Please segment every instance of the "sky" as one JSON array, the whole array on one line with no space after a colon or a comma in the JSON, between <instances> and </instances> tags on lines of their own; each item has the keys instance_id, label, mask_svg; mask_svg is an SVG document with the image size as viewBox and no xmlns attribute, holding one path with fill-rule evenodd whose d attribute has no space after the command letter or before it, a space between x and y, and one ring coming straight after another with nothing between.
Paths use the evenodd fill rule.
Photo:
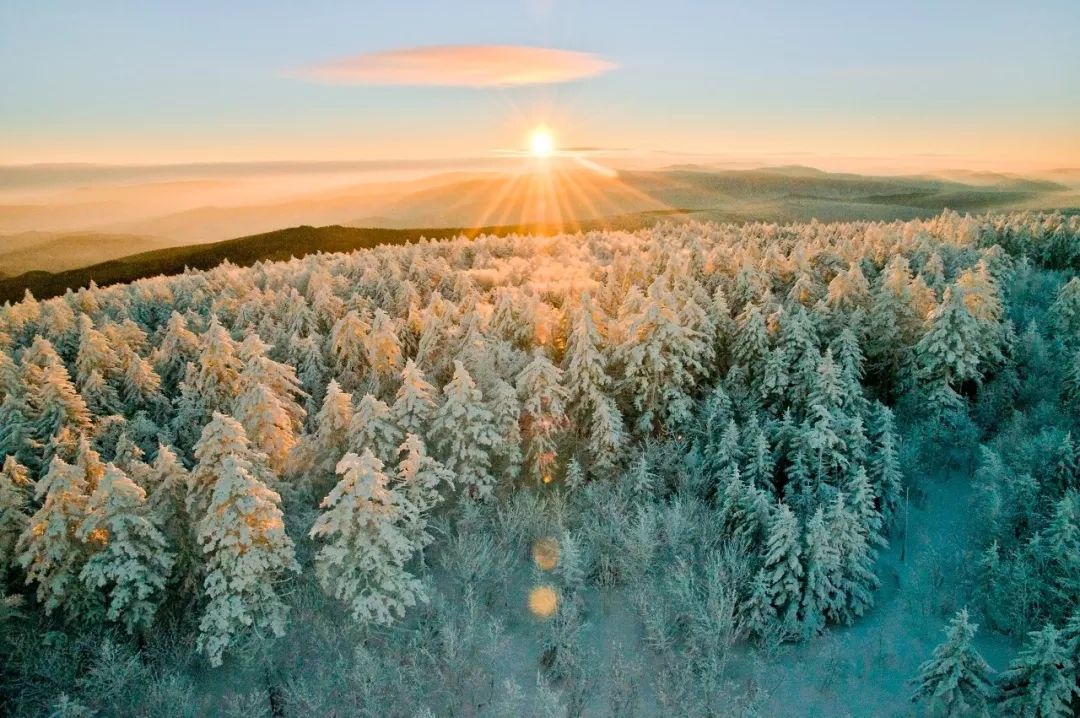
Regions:
<instances>
[{"instance_id":1,"label":"sky","mask_svg":"<svg viewBox=\"0 0 1080 718\"><path fill-rule=\"evenodd\" d=\"M422 160L488 157L522 148L535 125L549 126L559 145L632 161L672 164L694 161L809 164L829 169L897 171L939 168L1026 170L1080 166L1080 2L830 2L664 2L516 0L493 2L200 2L72 2L0 0L0 164L75 162L130 164L288 160Z\"/></svg>"}]
</instances>

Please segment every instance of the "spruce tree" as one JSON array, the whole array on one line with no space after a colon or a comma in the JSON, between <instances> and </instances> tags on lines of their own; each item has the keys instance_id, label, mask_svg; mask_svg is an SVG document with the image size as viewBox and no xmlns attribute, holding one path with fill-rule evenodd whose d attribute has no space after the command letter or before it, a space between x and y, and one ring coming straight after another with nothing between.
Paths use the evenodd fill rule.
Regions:
<instances>
[{"instance_id":1,"label":"spruce tree","mask_svg":"<svg viewBox=\"0 0 1080 718\"><path fill-rule=\"evenodd\" d=\"M147 629L152 622L174 560L165 537L155 523L155 515L147 509L145 492L113 464L108 464L102 478L89 500L86 518L78 529L78 537L84 541L104 544L81 569L80 579L89 591L106 590L107 619L121 622L129 633Z\"/></svg>"},{"instance_id":2,"label":"spruce tree","mask_svg":"<svg viewBox=\"0 0 1080 718\"><path fill-rule=\"evenodd\" d=\"M967 610L963 609L955 615L948 628L946 640L935 649L931 659L920 665L918 677L914 681L918 687L911 701L925 703L927 708L945 715L969 715L988 716L997 696L997 691L991 669L972 644L973 639L978 627L970 622Z\"/></svg>"},{"instance_id":3,"label":"spruce tree","mask_svg":"<svg viewBox=\"0 0 1080 718\"><path fill-rule=\"evenodd\" d=\"M437 407L435 389L426 379L422 371L413 360L408 359L401 375L401 383L391 409L391 420L402 432L423 438L427 436Z\"/></svg>"},{"instance_id":4,"label":"spruce tree","mask_svg":"<svg viewBox=\"0 0 1080 718\"><path fill-rule=\"evenodd\" d=\"M405 569L405 565L422 546L420 537L407 531L409 515L416 510L404 497L390 488L381 462L368 448L360 455L349 453L340 462L337 469L341 479L321 503L322 512L310 532L311 537L324 541L315 558L316 572L320 582L329 593L347 604L354 619L387 625L404 616L406 608L428 599L423 585Z\"/></svg>"},{"instance_id":5,"label":"spruce tree","mask_svg":"<svg viewBox=\"0 0 1080 718\"><path fill-rule=\"evenodd\" d=\"M807 523L802 557L805 570L805 580L800 611L804 636L810 637L824 630L827 617L838 615L842 604L836 584L841 572L841 558L834 536L830 535L822 509L818 508Z\"/></svg>"},{"instance_id":6,"label":"spruce tree","mask_svg":"<svg viewBox=\"0 0 1080 718\"><path fill-rule=\"evenodd\" d=\"M197 538L204 556L204 587L206 603L199 625L198 649L206 653L212 665L220 665L225 651L241 634L269 632L278 637L283 636L288 609L277 590L277 585L288 572L299 572L292 541L285 532L279 495L267 487L258 477L261 472L243 453L229 453L220 458L206 510L197 519ZM232 420L217 414L214 422L227 419L242 436L242 428ZM215 436L204 431L204 439Z\"/></svg>"},{"instance_id":7,"label":"spruce tree","mask_svg":"<svg viewBox=\"0 0 1080 718\"><path fill-rule=\"evenodd\" d=\"M948 412L962 408L964 400L955 390L965 381L978 378L981 347L981 333L978 323L965 306L963 293L951 287L946 290L941 302L929 316L930 329L919 341L916 347L916 355L919 367L918 376L923 385L928 399L934 410Z\"/></svg>"},{"instance_id":8,"label":"spruce tree","mask_svg":"<svg viewBox=\"0 0 1080 718\"><path fill-rule=\"evenodd\" d=\"M16 566L16 547L19 537L26 529L30 520L30 498L33 488L27 469L16 461L15 457L10 455L4 459L3 467L0 471L0 585L8 571Z\"/></svg>"},{"instance_id":9,"label":"spruce tree","mask_svg":"<svg viewBox=\"0 0 1080 718\"><path fill-rule=\"evenodd\" d=\"M1050 624L1040 630L1029 633L1027 643L1000 678L1003 693L1001 707L1006 714L1031 718L1066 718L1074 714L1070 705L1074 694L1080 696L1080 690L1075 682L1075 667L1058 630Z\"/></svg>"},{"instance_id":10,"label":"spruce tree","mask_svg":"<svg viewBox=\"0 0 1080 718\"><path fill-rule=\"evenodd\" d=\"M343 391L336 380L331 379L329 383L320 409L315 418L313 433L306 437L303 443L303 465L313 474L313 478L334 474L337 462L349 449L349 431L354 415L354 410L351 395Z\"/></svg>"},{"instance_id":11,"label":"spruce tree","mask_svg":"<svg viewBox=\"0 0 1080 718\"><path fill-rule=\"evenodd\" d=\"M360 453L369 448L375 456L385 463L391 461L395 456L403 437L401 431L391 420L390 408L385 403L371 394L366 394L359 402L349 427L349 447L355 453Z\"/></svg>"},{"instance_id":12,"label":"spruce tree","mask_svg":"<svg viewBox=\"0 0 1080 718\"><path fill-rule=\"evenodd\" d=\"M550 482L557 460L557 441L566 423L565 402L565 391L561 385L562 373L542 352L536 351L532 360L517 377L517 391L522 404L521 415L522 437L525 444L525 464L528 477L539 483Z\"/></svg>"},{"instance_id":13,"label":"spruce tree","mask_svg":"<svg viewBox=\"0 0 1080 718\"><path fill-rule=\"evenodd\" d=\"M492 451L500 438L495 428L493 413L484 405L482 394L461 362L454 361L455 371L453 377L443 390L446 399L437 411L432 427L432 434L440 461L456 475L458 481L472 498L485 498L491 495L495 480L490 472Z\"/></svg>"},{"instance_id":14,"label":"spruce tree","mask_svg":"<svg viewBox=\"0 0 1080 718\"><path fill-rule=\"evenodd\" d=\"M62 605L74 614L80 613L80 596L81 586L78 581L79 573L95 547L89 546L76 537L76 532L86 517L89 495L84 471L54 456L45 475L37 482L35 493L41 506L31 517L16 546L20 566L24 569L27 582L37 584L36 594L48 615Z\"/></svg>"},{"instance_id":15,"label":"spruce tree","mask_svg":"<svg viewBox=\"0 0 1080 718\"><path fill-rule=\"evenodd\" d=\"M763 569L767 583L767 594L771 605L788 629L793 630L798 626L799 607L802 601L804 572L798 520L786 503L779 503L770 523L763 553Z\"/></svg>"}]
</instances>

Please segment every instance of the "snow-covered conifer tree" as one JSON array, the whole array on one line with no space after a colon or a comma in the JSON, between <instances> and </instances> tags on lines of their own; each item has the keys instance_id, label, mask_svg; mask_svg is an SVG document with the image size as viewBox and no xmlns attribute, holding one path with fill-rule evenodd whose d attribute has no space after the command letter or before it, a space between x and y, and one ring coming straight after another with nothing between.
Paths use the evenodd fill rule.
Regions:
<instances>
[{"instance_id":1,"label":"snow-covered conifer tree","mask_svg":"<svg viewBox=\"0 0 1080 718\"><path fill-rule=\"evenodd\" d=\"M836 549L839 565L833 577L833 584L836 591L836 601L828 613L831 620L851 624L855 617L861 616L874 605L874 591L881 585L874 572L875 554L869 538L870 528L861 525L860 517L846 504L844 493L839 492L829 508L826 524L828 537ZM863 486L865 486L865 475L863 474Z\"/></svg>"},{"instance_id":2,"label":"snow-covered conifer tree","mask_svg":"<svg viewBox=\"0 0 1080 718\"><path fill-rule=\"evenodd\" d=\"M367 368L367 352L365 341L371 328L360 316L356 310L351 310L334 324L330 334L330 344L338 378L351 390L359 388L364 373Z\"/></svg>"},{"instance_id":3,"label":"snow-covered conifer tree","mask_svg":"<svg viewBox=\"0 0 1080 718\"><path fill-rule=\"evenodd\" d=\"M316 572L320 582L329 593L347 604L355 620L389 624L404 615L406 609L427 598L423 585L405 569L405 565L422 546L419 537L409 535L406 529L409 514L415 510L403 496L389 488L383 465L368 448L360 455L348 453L338 465L338 473L342 478L321 504L323 510L310 532L311 537L325 542L316 555Z\"/></svg>"},{"instance_id":4,"label":"snow-covered conifer tree","mask_svg":"<svg viewBox=\"0 0 1080 718\"><path fill-rule=\"evenodd\" d=\"M970 622L967 610L963 609L954 616L948 628L946 640L934 650L932 658L921 665L915 682L919 686L912 698L912 702L924 702L929 710L936 710L945 715L988 715L997 695L997 691L990 667L971 643L978 627Z\"/></svg>"},{"instance_id":5,"label":"snow-covered conifer tree","mask_svg":"<svg viewBox=\"0 0 1080 718\"><path fill-rule=\"evenodd\" d=\"M121 622L129 633L147 629L152 622L174 558L168 548L166 539L154 522L154 514L146 509L146 493L114 465L109 464L88 503L86 518L78 528L77 535L83 541L102 544L100 548L81 569L80 579L90 592L106 589L107 619Z\"/></svg>"},{"instance_id":6,"label":"snow-covered conifer tree","mask_svg":"<svg viewBox=\"0 0 1080 718\"><path fill-rule=\"evenodd\" d=\"M414 510L421 514L429 511L443 500L440 489L445 485L452 490L454 482L454 474L428 455L422 439L414 434L408 434L398 450L400 458L397 468L395 490L399 490Z\"/></svg>"},{"instance_id":7,"label":"snow-covered conifer tree","mask_svg":"<svg viewBox=\"0 0 1080 718\"><path fill-rule=\"evenodd\" d=\"M76 537L76 531L85 519L88 500L86 479L82 470L54 456L45 475L37 482L35 493L42 506L30 517L29 523L17 542L16 549L20 566L25 570L27 582L37 583L37 597L43 604L47 614L62 606L75 613L79 613L79 573L92 550Z\"/></svg>"},{"instance_id":8,"label":"snow-covered conifer tree","mask_svg":"<svg viewBox=\"0 0 1080 718\"><path fill-rule=\"evenodd\" d=\"M153 354L153 361L162 380L167 395L171 395L184 375L187 363L196 361L199 353L199 337L188 329L186 319L177 312L173 311L169 318L160 344Z\"/></svg>"},{"instance_id":9,"label":"snow-covered conifer tree","mask_svg":"<svg viewBox=\"0 0 1080 718\"><path fill-rule=\"evenodd\" d=\"M832 536L825 521L823 510L819 507L807 522L802 558L805 569L805 584L802 597L801 614L804 635L809 637L823 631L827 616L838 615L842 602L836 584L841 572L841 557L836 544L836 537Z\"/></svg>"},{"instance_id":10,"label":"snow-covered conifer tree","mask_svg":"<svg viewBox=\"0 0 1080 718\"><path fill-rule=\"evenodd\" d=\"M1076 669L1068 648L1061 639L1061 633L1051 625L1046 625L1040 630L1029 633L1027 643L1000 678L1003 693L1001 707L1006 714L1037 718L1066 718L1074 714L1071 707L1073 696L1080 696L1080 686L1076 684L1075 673Z\"/></svg>"},{"instance_id":11,"label":"snow-covered conifer tree","mask_svg":"<svg viewBox=\"0 0 1080 718\"><path fill-rule=\"evenodd\" d=\"M444 465L455 473L459 483L466 488L468 495L474 498L485 498L491 494L495 480L490 471L492 450L500 438L496 429L492 412L483 404L483 396L460 361L455 361L454 375L443 391L446 398L438 410L432 426L432 432L438 456Z\"/></svg>"},{"instance_id":12,"label":"snow-covered conifer tree","mask_svg":"<svg viewBox=\"0 0 1080 718\"><path fill-rule=\"evenodd\" d=\"M233 457L253 464L257 472L266 459L252 449L241 424L230 416L216 412L211 421L203 428L199 439L194 448L194 455L197 462L188 477L188 489L186 499L187 510L193 521L199 522L208 510L217 480L226 458ZM260 479L269 475L268 467L256 477Z\"/></svg>"},{"instance_id":13,"label":"snow-covered conifer tree","mask_svg":"<svg viewBox=\"0 0 1080 718\"><path fill-rule=\"evenodd\" d=\"M916 355L919 366L919 378L925 388L929 400L935 409L943 411L955 410L963 405L963 400L955 390L962 382L979 378L979 363L981 352L981 333L978 323L967 309L962 292L947 288L944 297L929 317L930 328L916 346Z\"/></svg>"},{"instance_id":14,"label":"snow-covered conifer tree","mask_svg":"<svg viewBox=\"0 0 1080 718\"><path fill-rule=\"evenodd\" d=\"M1066 433L1057 449L1050 477L1050 489L1057 495L1062 495L1070 489L1080 492L1080 451L1078 451L1070 433Z\"/></svg>"},{"instance_id":15,"label":"snow-covered conifer tree","mask_svg":"<svg viewBox=\"0 0 1080 718\"><path fill-rule=\"evenodd\" d=\"M375 377L381 386L387 386L400 375L403 365L403 358L400 340L397 334L397 327L393 319L382 309L375 309L371 330L364 339L368 363Z\"/></svg>"},{"instance_id":16,"label":"snow-covered conifer tree","mask_svg":"<svg viewBox=\"0 0 1080 718\"><path fill-rule=\"evenodd\" d=\"M288 609L275 587L288 572L299 572L292 541L285 532L279 496L258 479L260 472L242 452L229 452L219 458L206 510L198 515L197 537L205 559L203 585L207 601L199 626L198 648L206 653L212 665L220 665L225 651L241 633L270 631L275 636L283 636ZM201 476L212 453L209 449L210 442L222 432L204 431L201 441L200 463L191 477ZM227 428L232 436L243 437L243 430L236 421L216 413L210 427Z\"/></svg>"},{"instance_id":17,"label":"snow-covered conifer tree","mask_svg":"<svg viewBox=\"0 0 1080 718\"><path fill-rule=\"evenodd\" d=\"M691 392L698 376L705 372L703 361L711 352L711 339L690 328L683 326L668 293L659 287L652 289L642 310L631 318L620 352L624 376L624 389L636 414L635 429L642 434L649 434L664 426L671 430L690 423L692 412Z\"/></svg>"},{"instance_id":18,"label":"snow-covered conifer tree","mask_svg":"<svg viewBox=\"0 0 1080 718\"><path fill-rule=\"evenodd\" d=\"M567 415L574 423L579 434L585 434L592 423L592 415L609 390L611 382L605 371L604 359L599 349L601 338L593 320L591 303L586 295L583 299L582 305L574 315L573 326L566 349L564 361L564 382L567 392Z\"/></svg>"},{"instance_id":19,"label":"snow-covered conifer tree","mask_svg":"<svg viewBox=\"0 0 1080 718\"><path fill-rule=\"evenodd\" d=\"M872 445L871 454L867 472L874 494L877 498L883 519L887 525L892 523L897 514L902 494L902 474L900 469L892 410L882 404L876 403L871 415L870 434Z\"/></svg>"},{"instance_id":20,"label":"snow-covered conifer tree","mask_svg":"<svg viewBox=\"0 0 1080 718\"><path fill-rule=\"evenodd\" d=\"M561 385L562 372L540 351L536 351L532 360L517 377L517 391L522 404L521 413L522 437L525 443L525 463L528 476L536 482L550 482L557 457L557 443L559 435L566 423L566 415L564 407L565 391Z\"/></svg>"},{"instance_id":21,"label":"snow-covered conifer tree","mask_svg":"<svg viewBox=\"0 0 1080 718\"><path fill-rule=\"evenodd\" d=\"M793 631L799 624L798 615L802 599L804 571L798 519L785 503L779 503L770 523L764 548L763 569L768 584L767 589L770 603L786 626Z\"/></svg>"},{"instance_id":22,"label":"snow-covered conifer tree","mask_svg":"<svg viewBox=\"0 0 1080 718\"><path fill-rule=\"evenodd\" d=\"M3 466L0 470L0 584L7 572L16 565L16 547L19 537L25 530L29 522L30 498L33 488L27 469L16 461L15 456L8 455L4 460Z\"/></svg>"},{"instance_id":23,"label":"snow-covered conifer tree","mask_svg":"<svg viewBox=\"0 0 1080 718\"><path fill-rule=\"evenodd\" d=\"M427 436L437 407L435 389L426 379L422 371L413 360L408 359L401 375L401 383L391 409L391 420L403 433L410 433L422 438Z\"/></svg>"},{"instance_id":24,"label":"snow-covered conifer tree","mask_svg":"<svg viewBox=\"0 0 1080 718\"><path fill-rule=\"evenodd\" d=\"M349 445L354 453L360 453L369 448L375 456L385 463L393 459L402 440L402 432L391 420L390 408L385 403L371 394L367 394L360 400L349 427Z\"/></svg>"},{"instance_id":25,"label":"snow-covered conifer tree","mask_svg":"<svg viewBox=\"0 0 1080 718\"><path fill-rule=\"evenodd\" d=\"M592 472L601 476L611 472L620 464L623 458L627 439L622 415L613 399L604 396L594 408L592 422L589 428L586 449Z\"/></svg>"},{"instance_id":26,"label":"snow-covered conifer tree","mask_svg":"<svg viewBox=\"0 0 1080 718\"><path fill-rule=\"evenodd\" d=\"M295 424L288 407L270 387L262 383L253 383L236 399L235 416L244 428L246 434L253 445L267 455L271 469L280 474L284 470L286 461L298 440L295 430Z\"/></svg>"},{"instance_id":27,"label":"snow-covered conifer tree","mask_svg":"<svg viewBox=\"0 0 1080 718\"><path fill-rule=\"evenodd\" d=\"M1080 493L1069 491L1056 502L1050 522L1040 534L1042 553L1041 559L1047 570L1047 589L1060 601L1067 605L1075 602L1080 593Z\"/></svg>"},{"instance_id":28,"label":"snow-covered conifer tree","mask_svg":"<svg viewBox=\"0 0 1080 718\"><path fill-rule=\"evenodd\" d=\"M316 477L333 474L340 457L347 453L349 444L349 428L354 417L354 412L351 395L343 391L336 380L330 379L322 405L315 418L314 432L305 438L302 446L300 463Z\"/></svg>"}]
</instances>

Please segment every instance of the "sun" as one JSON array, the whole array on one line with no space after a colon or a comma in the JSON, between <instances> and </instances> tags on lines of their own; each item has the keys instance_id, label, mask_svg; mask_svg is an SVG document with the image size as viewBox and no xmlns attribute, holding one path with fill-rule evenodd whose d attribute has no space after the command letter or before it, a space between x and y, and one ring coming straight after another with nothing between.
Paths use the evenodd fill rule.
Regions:
<instances>
[{"instance_id":1,"label":"sun","mask_svg":"<svg viewBox=\"0 0 1080 718\"><path fill-rule=\"evenodd\" d=\"M541 126L532 131L529 141L530 151L533 156L542 158L552 155L555 149L553 134L546 128Z\"/></svg>"}]
</instances>

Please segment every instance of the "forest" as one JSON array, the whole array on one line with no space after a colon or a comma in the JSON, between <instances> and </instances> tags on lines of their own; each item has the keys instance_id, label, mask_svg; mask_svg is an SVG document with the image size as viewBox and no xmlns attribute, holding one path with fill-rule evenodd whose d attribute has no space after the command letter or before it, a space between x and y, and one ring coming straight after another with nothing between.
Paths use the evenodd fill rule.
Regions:
<instances>
[{"instance_id":1,"label":"forest","mask_svg":"<svg viewBox=\"0 0 1080 718\"><path fill-rule=\"evenodd\" d=\"M638 230L426 240L238 267L232 264L3 304L0 314L0 713L16 716L721 716L788 715L816 706L823 714L1071 716L1080 705L1080 214L1025 212L971 216L949 211L924 221L773 224L662 223Z\"/></svg>"}]
</instances>

